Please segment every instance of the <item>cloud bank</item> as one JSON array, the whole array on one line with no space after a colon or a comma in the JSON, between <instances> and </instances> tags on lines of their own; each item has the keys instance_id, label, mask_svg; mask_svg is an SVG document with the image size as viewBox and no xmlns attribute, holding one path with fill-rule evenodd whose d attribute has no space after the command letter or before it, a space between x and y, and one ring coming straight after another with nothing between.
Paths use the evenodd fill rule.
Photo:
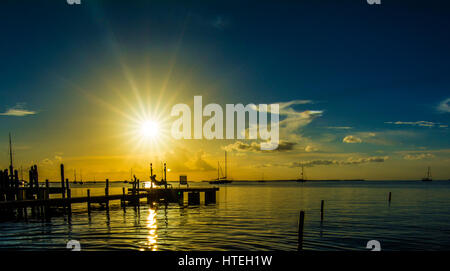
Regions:
<instances>
[{"instance_id":1,"label":"cloud bank","mask_svg":"<svg viewBox=\"0 0 450 271\"><path fill-rule=\"evenodd\" d=\"M374 157L354 158L349 158L346 160L340 160L320 159L300 162L282 163L268 163L256 166L261 168L266 167L285 167L296 168L302 166L306 167L323 166L337 166L356 165L372 163L380 163L384 162L389 159L389 156L372 156Z\"/></svg>"},{"instance_id":2,"label":"cloud bank","mask_svg":"<svg viewBox=\"0 0 450 271\"><path fill-rule=\"evenodd\" d=\"M437 126L441 128L445 128L449 126L448 125L427 121L417 121L413 122L397 121L393 122L391 121L389 122L385 122L386 124L405 125L415 126L426 127L435 127Z\"/></svg>"},{"instance_id":3,"label":"cloud bank","mask_svg":"<svg viewBox=\"0 0 450 271\"><path fill-rule=\"evenodd\" d=\"M443 113L449 113L450 111L450 107L449 102L450 104L450 98L447 98L438 105L437 110Z\"/></svg>"},{"instance_id":4,"label":"cloud bank","mask_svg":"<svg viewBox=\"0 0 450 271\"><path fill-rule=\"evenodd\" d=\"M358 137L351 135L347 135L349 136L344 137L343 142L346 143L362 143L362 139Z\"/></svg>"},{"instance_id":5,"label":"cloud bank","mask_svg":"<svg viewBox=\"0 0 450 271\"><path fill-rule=\"evenodd\" d=\"M35 111L27 110L24 103L19 103L15 105L15 106L8 109L5 112L1 113L0 114L0 115L7 116L16 116L18 117L32 115L37 114L37 112Z\"/></svg>"},{"instance_id":6,"label":"cloud bank","mask_svg":"<svg viewBox=\"0 0 450 271\"><path fill-rule=\"evenodd\" d=\"M260 145L262 143L256 142L246 143L241 141L237 141L224 147L222 148L227 151L248 152L259 152L257 153L266 152L284 152L289 151L294 149L295 145L298 143L281 140L280 141L278 145L278 148L273 150L261 150Z\"/></svg>"},{"instance_id":7,"label":"cloud bank","mask_svg":"<svg viewBox=\"0 0 450 271\"><path fill-rule=\"evenodd\" d=\"M433 158L436 156L430 153L421 153L419 154L406 154L403 158L406 160L419 160Z\"/></svg>"}]
</instances>

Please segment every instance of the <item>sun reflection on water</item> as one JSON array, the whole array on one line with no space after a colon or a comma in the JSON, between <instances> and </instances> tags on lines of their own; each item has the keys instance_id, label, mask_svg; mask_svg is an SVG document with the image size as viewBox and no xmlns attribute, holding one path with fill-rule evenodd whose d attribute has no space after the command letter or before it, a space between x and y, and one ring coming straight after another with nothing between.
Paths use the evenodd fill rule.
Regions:
<instances>
[{"instance_id":1,"label":"sun reflection on water","mask_svg":"<svg viewBox=\"0 0 450 271\"><path fill-rule=\"evenodd\" d=\"M157 229L156 211L153 209L149 209L149 213L147 217L146 226L149 230L147 238L147 245L149 250L156 251L157 249L157 240L158 236L156 231Z\"/></svg>"}]
</instances>

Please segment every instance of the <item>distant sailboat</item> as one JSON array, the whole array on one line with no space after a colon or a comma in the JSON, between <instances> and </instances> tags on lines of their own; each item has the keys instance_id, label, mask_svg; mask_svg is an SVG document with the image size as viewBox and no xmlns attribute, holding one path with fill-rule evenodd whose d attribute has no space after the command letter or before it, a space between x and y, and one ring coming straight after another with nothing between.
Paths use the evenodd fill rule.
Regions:
<instances>
[{"instance_id":1,"label":"distant sailboat","mask_svg":"<svg viewBox=\"0 0 450 271\"><path fill-rule=\"evenodd\" d=\"M427 174L425 178L422 178L422 181L428 181L426 182L432 181L431 171L431 167L428 167Z\"/></svg>"},{"instance_id":2,"label":"distant sailboat","mask_svg":"<svg viewBox=\"0 0 450 271\"><path fill-rule=\"evenodd\" d=\"M76 175L76 171L74 168L74 179L73 183L76 184L77 184Z\"/></svg>"},{"instance_id":3,"label":"distant sailboat","mask_svg":"<svg viewBox=\"0 0 450 271\"><path fill-rule=\"evenodd\" d=\"M220 162L218 162L218 176L216 180L210 181L208 182L211 184L223 184L232 183L232 180L227 179L227 153L225 150L225 172L224 176L221 177L220 174L221 169L220 164Z\"/></svg>"},{"instance_id":4,"label":"distant sailboat","mask_svg":"<svg viewBox=\"0 0 450 271\"><path fill-rule=\"evenodd\" d=\"M304 172L304 167L302 163L301 168L301 178L297 179L296 182L306 182L306 178Z\"/></svg>"}]
</instances>

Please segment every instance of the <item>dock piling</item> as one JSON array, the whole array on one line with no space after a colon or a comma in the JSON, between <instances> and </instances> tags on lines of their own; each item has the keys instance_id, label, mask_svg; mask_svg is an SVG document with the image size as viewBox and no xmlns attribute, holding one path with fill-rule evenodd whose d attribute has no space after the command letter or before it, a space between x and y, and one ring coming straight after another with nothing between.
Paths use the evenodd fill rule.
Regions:
<instances>
[{"instance_id":1,"label":"dock piling","mask_svg":"<svg viewBox=\"0 0 450 271\"><path fill-rule=\"evenodd\" d=\"M71 189L69 188L67 188L67 202L66 200L67 204L68 214L70 216L72 215L71 202Z\"/></svg>"},{"instance_id":2,"label":"dock piling","mask_svg":"<svg viewBox=\"0 0 450 271\"><path fill-rule=\"evenodd\" d=\"M65 185L64 180L65 182L64 173L64 166L62 163L60 166L61 182L62 194L62 198L65 198Z\"/></svg>"},{"instance_id":3,"label":"dock piling","mask_svg":"<svg viewBox=\"0 0 450 271\"><path fill-rule=\"evenodd\" d=\"M321 203L321 222L323 222L324 214L324 200L322 200Z\"/></svg>"},{"instance_id":4,"label":"dock piling","mask_svg":"<svg viewBox=\"0 0 450 271\"><path fill-rule=\"evenodd\" d=\"M109 198L108 200L109 192L109 179L106 179L105 195L105 201L106 209L109 210Z\"/></svg>"},{"instance_id":5,"label":"dock piling","mask_svg":"<svg viewBox=\"0 0 450 271\"><path fill-rule=\"evenodd\" d=\"M200 203L200 193L198 192L189 192L188 195L188 204L191 205L199 205Z\"/></svg>"},{"instance_id":6,"label":"dock piling","mask_svg":"<svg viewBox=\"0 0 450 271\"><path fill-rule=\"evenodd\" d=\"M205 194L205 204L214 203L216 202L216 191L206 191Z\"/></svg>"},{"instance_id":7,"label":"dock piling","mask_svg":"<svg viewBox=\"0 0 450 271\"><path fill-rule=\"evenodd\" d=\"M389 192L388 201L390 204L391 200L391 194L393 193Z\"/></svg>"},{"instance_id":8,"label":"dock piling","mask_svg":"<svg viewBox=\"0 0 450 271\"><path fill-rule=\"evenodd\" d=\"M87 202L88 214L92 213L91 212L91 206L90 193L90 189L87 189Z\"/></svg>"},{"instance_id":9,"label":"dock piling","mask_svg":"<svg viewBox=\"0 0 450 271\"><path fill-rule=\"evenodd\" d=\"M121 207L123 207L125 203L125 187L123 187L122 190L122 196L121 203Z\"/></svg>"},{"instance_id":10,"label":"dock piling","mask_svg":"<svg viewBox=\"0 0 450 271\"><path fill-rule=\"evenodd\" d=\"M303 249L303 243L304 225L304 219L305 213L304 211L300 211L299 225L298 234L298 251L302 251Z\"/></svg>"}]
</instances>

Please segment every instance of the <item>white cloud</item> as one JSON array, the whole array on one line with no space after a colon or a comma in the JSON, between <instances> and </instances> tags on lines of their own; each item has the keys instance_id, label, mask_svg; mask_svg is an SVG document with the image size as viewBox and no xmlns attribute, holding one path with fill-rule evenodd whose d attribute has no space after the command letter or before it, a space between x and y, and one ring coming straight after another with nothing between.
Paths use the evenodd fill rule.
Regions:
<instances>
[{"instance_id":1,"label":"white cloud","mask_svg":"<svg viewBox=\"0 0 450 271\"><path fill-rule=\"evenodd\" d=\"M305 151L308 152L313 152L318 151L318 148L315 147L311 145L307 145L305 148Z\"/></svg>"},{"instance_id":2,"label":"white cloud","mask_svg":"<svg viewBox=\"0 0 450 271\"><path fill-rule=\"evenodd\" d=\"M339 160L321 159L305 161L300 162L280 163L274 162L257 165L256 167L287 167L296 168L302 165L306 167L323 166L336 166L357 165L371 163L380 163L384 162L389 159L389 156L370 156L372 157L353 158L351 157L345 160Z\"/></svg>"},{"instance_id":3,"label":"white cloud","mask_svg":"<svg viewBox=\"0 0 450 271\"><path fill-rule=\"evenodd\" d=\"M15 106L8 109L5 112L1 113L0 114L0 115L9 116L24 116L37 114L37 112L35 111L27 110L24 103L17 103Z\"/></svg>"},{"instance_id":4,"label":"white cloud","mask_svg":"<svg viewBox=\"0 0 450 271\"><path fill-rule=\"evenodd\" d=\"M237 141L222 148L227 151L247 152L245 151L254 152L281 152L290 151L294 149L295 145L298 143L281 140L280 141L278 145L278 148L270 151L266 150L261 150L260 143L258 142L252 142L249 144L241 141Z\"/></svg>"},{"instance_id":5,"label":"white cloud","mask_svg":"<svg viewBox=\"0 0 450 271\"><path fill-rule=\"evenodd\" d=\"M344 137L343 142L346 143L362 143L362 139L358 137L351 135L347 135L349 136Z\"/></svg>"},{"instance_id":6,"label":"white cloud","mask_svg":"<svg viewBox=\"0 0 450 271\"><path fill-rule=\"evenodd\" d=\"M433 127L437 126L441 128L444 128L448 126L443 124L427 121L418 121L412 122L406 121L397 121L393 122L391 121L389 122L385 122L386 124L405 125L415 126L426 127Z\"/></svg>"},{"instance_id":7,"label":"white cloud","mask_svg":"<svg viewBox=\"0 0 450 271\"><path fill-rule=\"evenodd\" d=\"M450 111L450 107L449 102L450 104L450 98L447 98L438 105L437 110L444 113L449 113Z\"/></svg>"},{"instance_id":8,"label":"white cloud","mask_svg":"<svg viewBox=\"0 0 450 271\"><path fill-rule=\"evenodd\" d=\"M420 160L425 159L432 158L436 157L433 154L429 153L422 153L418 154L406 154L403 158L406 160Z\"/></svg>"}]
</instances>

